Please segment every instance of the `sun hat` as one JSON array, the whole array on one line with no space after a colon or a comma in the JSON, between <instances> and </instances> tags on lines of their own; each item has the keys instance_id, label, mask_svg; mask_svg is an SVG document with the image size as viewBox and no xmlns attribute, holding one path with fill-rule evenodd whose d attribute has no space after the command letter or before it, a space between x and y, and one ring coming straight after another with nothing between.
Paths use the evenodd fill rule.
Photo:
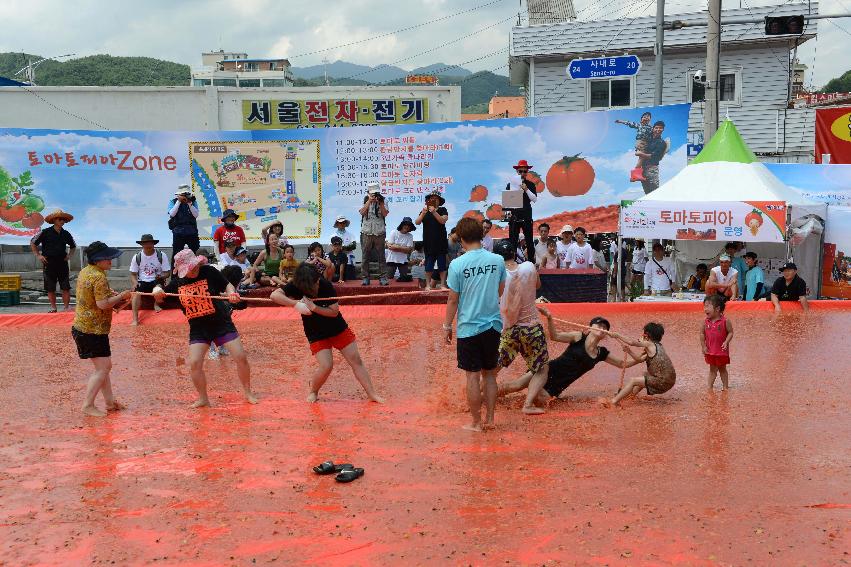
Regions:
<instances>
[{"instance_id":1,"label":"sun hat","mask_svg":"<svg viewBox=\"0 0 851 567\"><path fill-rule=\"evenodd\" d=\"M341 215L335 219L334 226L335 226L339 224L344 224L345 227L348 227L350 225L350 221L345 216Z\"/></svg>"},{"instance_id":2,"label":"sun hat","mask_svg":"<svg viewBox=\"0 0 851 567\"><path fill-rule=\"evenodd\" d=\"M241 254L247 254L247 249L243 247L239 246L234 252L234 257L238 256Z\"/></svg>"},{"instance_id":3,"label":"sun hat","mask_svg":"<svg viewBox=\"0 0 851 567\"><path fill-rule=\"evenodd\" d=\"M784 271L788 269L795 270L797 271L798 268L794 262L787 262L781 269L781 271Z\"/></svg>"},{"instance_id":4,"label":"sun hat","mask_svg":"<svg viewBox=\"0 0 851 567\"><path fill-rule=\"evenodd\" d=\"M220 218L223 222L228 218L232 216L233 216L235 220L238 220L239 216L233 209L226 209L222 214Z\"/></svg>"},{"instance_id":5,"label":"sun hat","mask_svg":"<svg viewBox=\"0 0 851 567\"><path fill-rule=\"evenodd\" d=\"M122 254L121 250L115 248L111 248L106 244L100 241L94 241L87 247L85 252L89 262L92 263L105 260L111 260L117 258Z\"/></svg>"},{"instance_id":6,"label":"sun hat","mask_svg":"<svg viewBox=\"0 0 851 567\"><path fill-rule=\"evenodd\" d=\"M573 229L572 225L568 224L565 224L562 228L560 232L560 234L562 233L569 232L573 233Z\"/></svg>"},{"instance_id":7,"label":"sun hat","mask_svg":"<svg viewBox=\"0 0 851 567\"><path fill-rule=\"evenodd\" d=\"M532 169L532 165L528 164L527 160L523 159L520 159L517 164L513 166L512 167L516 170L521 168Z\"/></svg>"},{"instance_id":8,"label":"sun hat","mask_svg":"<svg viewBox=\"0 0 851 567\"><path fill-rule=\"evenodd\" d=\"M379 183L374 181L373 182L369 182L367 185L367 192L368 194L372 194L381 193L381 188Z\"/></svg>"},{"instance_id":9,"label":"sun hat","mask_svg":"<svg viewBox=\"0 0 851 567\"><path fill-rule=\"evenodd\" d=\"M66 212L61 209L55 209L54 211L47 215L44 219L45 222L52 224L55 220L60 219L64 219L66 223L72 221L74 217L69 213Z\"/></svg>"},{"instance_id":10,"label":"sun hat","mask_svg":"<svg viewBox=\"0 0 851 567\"><path fill-rule=\"evenodd\" d=\"M509 239L502 239L494 243L493 252L498 255L505 259L514 260L516 256L516 250Z\"/></svg>"},{"instance_id":11,"label":"sun hat","mask_svg":"<svg viewBox=\"0 0 851 567\"><path fill-rule=\"evenodd\" d=\"M430 197L434 196L438 197L439 201L439 205L437 206L442 206L446 201L439 191L436 190L429 193L425 196L425 200L427 201Z\"/></svg>"},{"instance_id":12,"label":"sun hat","mask_svg":"<svg viewBox=\"0 0 851 567\"><path fill-rule=\"evenodd\" d=\"M402 220L400 224L398 225L397 230L401 230L403 226L408 225L411 227L411 231L415 231L416 227L411 217L410 217L405 216Z\"/></svg>"},{"instance_id":13,"label":"sun hat","mask_svg":"<svg viewBox=\"0 0 851 567\"><path fill-rule=\"evenodd\" d=\"M189 185L187 184L180 184L177 191L175 192L175 196L186 195L190 195L193 193L192 192Z\"/></svg>"},{"instance_id":14,"label":"sun hat","mask_svg":"<svg viewBox=\"0 0 851 567\"><path fill-rule=\"evenodd\" d=\"M153 242L153 244L155 244L159 243L159 240L155 239L154 238L152 234L147 233L142 235L140 239L135 242L138 242L136 243L141 245L145 243L146 242Z\"/></svg>"},{"instance_id":15,"label":"sun hat","mask_svg":"<svg viewBox=\"0 0 851 567\"><path fill-rule=\"evenodd\" d=\"M178 252L174 257L174 264L178 277L182 278L186 276L186 274L197 266L207 264L207 258L203 256L198 256L190 249L186 248Z\"/></svg>"}]
</instances>

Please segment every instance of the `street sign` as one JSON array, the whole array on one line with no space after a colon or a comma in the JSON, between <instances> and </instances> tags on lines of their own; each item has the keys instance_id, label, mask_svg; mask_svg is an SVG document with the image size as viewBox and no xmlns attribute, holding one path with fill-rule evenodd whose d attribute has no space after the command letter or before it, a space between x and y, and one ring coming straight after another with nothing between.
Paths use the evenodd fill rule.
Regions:
<instances>
[{"instance_id":1,"label":"street sign","mask_svg":"<svg viewBox=\"0 0 851 567\"><path fill-rule=\"evenodd\" d=\"M571 61L567 68L568 76L572 79L585 79L604 78L624 76L633 76L637 74L640 69L641 65L640 59L635 55L623 55L625 56L606 57L586 59L576 59Z\"/></svg>"}]
</instances>

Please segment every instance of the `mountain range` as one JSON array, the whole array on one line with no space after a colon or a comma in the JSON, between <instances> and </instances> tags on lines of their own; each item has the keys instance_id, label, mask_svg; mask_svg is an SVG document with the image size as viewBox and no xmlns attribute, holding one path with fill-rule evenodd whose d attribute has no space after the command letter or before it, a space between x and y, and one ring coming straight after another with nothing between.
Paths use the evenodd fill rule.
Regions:
<instances>
[{"instance_id":1,"label":"mountain range","mask_svg":"<svg viewBox=\"0 0 851 567\"><path fill-rule=\"evenodd\" d=\"M419 67L410 71L391 65L380 65L372 67L338 60L327 65L327 71L329 78L342 79L358 79L370 83L385 83L404 78L407 74L433 74L436 70L437 74L464 77L472 75L471 71L459 66L452 66L442 63L436 63L423 67ZM291 70L295 78L310 80L324 79L326 68L325 64L320 64L304 67L292 67Z\"/></svg>"}]
</instances>

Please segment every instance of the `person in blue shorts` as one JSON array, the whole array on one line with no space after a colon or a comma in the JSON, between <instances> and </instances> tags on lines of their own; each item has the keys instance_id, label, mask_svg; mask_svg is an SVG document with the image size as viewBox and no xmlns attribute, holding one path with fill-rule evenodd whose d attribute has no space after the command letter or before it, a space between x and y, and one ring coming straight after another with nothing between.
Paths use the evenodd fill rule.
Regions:
<instances>
[{"instance_id":1,"label":"person in blue shorts","mask_svg":"<svg viewBox=\"0 0 851 567\"><path fill-rule=\"evenodd\" d=\"M474 432L493 427L497 390L496 378L499 356L499 347L502 328L500 301L506 278L506 270L503 258L482 248L483 228L481 223L471 218L462 218L455 227L465 253L450 264L447 282L449 293L443 329L446 343L452 344L452 324L457 315L457 357L458 367L466 372L466 394L473 423L463 427ZM481 414L483 391L486 408L485 420L483 425ZM484 389L480 383L484 377Z\"/></svg>"}]
</instances>

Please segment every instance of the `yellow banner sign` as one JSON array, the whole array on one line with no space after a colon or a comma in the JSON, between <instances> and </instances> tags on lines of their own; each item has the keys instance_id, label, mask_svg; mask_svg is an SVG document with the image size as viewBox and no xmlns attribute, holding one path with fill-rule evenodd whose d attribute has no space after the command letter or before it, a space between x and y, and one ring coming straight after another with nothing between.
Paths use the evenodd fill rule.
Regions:
<instances>
[{"instance_id":1,"label":"yellow banner sign","mask_svg":"<svg viewBox=\"0 0 851 567\"><path fill-rule=\"evenodd\" d=\"M366 125L380 125L413 124L428 122L428 98L404 98L398 99L389 98L383 99L309 100L243 100L243 130L262 129L338 127Z\"/></svg>"}]
</instances>

